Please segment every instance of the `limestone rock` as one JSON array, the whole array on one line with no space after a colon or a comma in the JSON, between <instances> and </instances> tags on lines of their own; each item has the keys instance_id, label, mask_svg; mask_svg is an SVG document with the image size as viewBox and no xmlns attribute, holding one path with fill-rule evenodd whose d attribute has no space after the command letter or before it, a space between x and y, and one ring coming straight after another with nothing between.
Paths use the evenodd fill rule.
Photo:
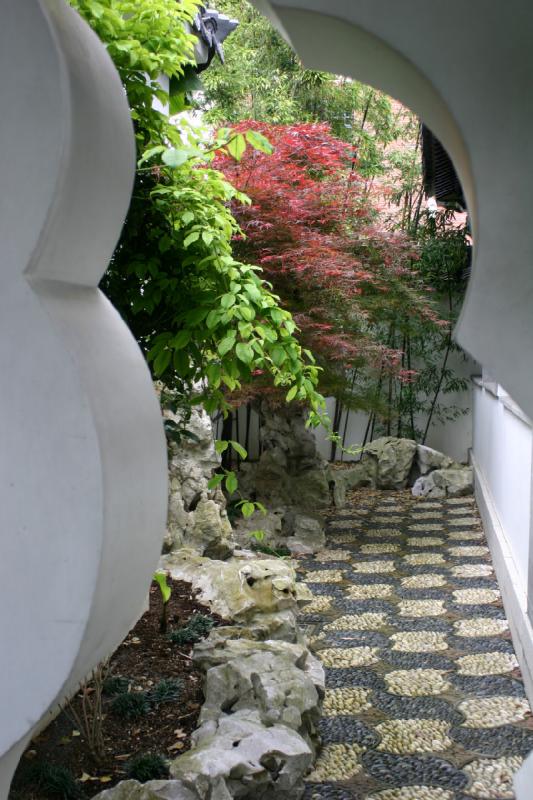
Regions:
<instances>
[{"instance_id":1,"label":"limestone rock","mask_svg":"<svg viewBox=\"0 0 533 800\"><path fill-rule=\"evenodd\" d=\"M186 428L192 438L183 437L179 444L171 443L169 458L169 500L167 530L165 545L166 550L178 549L184 545L192 547L201 554L208 553L217 557L225 557L231 553L232 547L230 542L232 530L225 508L225 498L221 491L209 491L208 482L221 460L215 449L211 419L201 407L195 407L186 422L170 411L165 411L165 417L180 427Z\"/></svg>"},{"instance_id":2,"label":"limestone rock","mask_svg":"<svg viewBox=\"0 0 533 800\"><path fill-rule=\"evenodd\" d=\"M239 478L241 490L244 495L261 501L271 509L291 507L297 510L311 512L329 507L330 498L329 486L326 476L326 464L318 454L314 435L310 429L306 427L304 413L293 406L273 410L263 403L260 414L261 426L260 433L263 451L258 462L254 464L242 464Z\"/></svg>"},{"instance_id":3,"label":"limestone rock","mask_svg":"<svg viewBox=\"0 0 533 800\"><path fill-rule=\"evenodd\" d=\"M296 643L302 640L302 635L298 625L296 613L292 610L286 610L274 613L260 613L243 625L224 626L216 629L217 633L229 639L246 639L260 641L277 640Z\"/></svg>"},{"instance_id":4,"label":"limestone rock","mask_svg":"<svg viewBox=\"0 0 533 800\"><path fill-rule=\"evenodd\" d=\"M329 487L324 466L304 470L296 473L290 471L289 460L284 452L279 449L265 451L259 461L253 467L244 470L244 481L241 479L243 493L248 496L252 496L271 508L292 506L298 509L314 511L327 508L330 500Z\"/></svg>"},{"instance_id":5,"label":"limestone rock","mask_svg":"<svg viewBox=\"0 0 533 800\"><path fill-rule=\"evenodd\" d=\"M364 487L375 488L377 484L378 462L374 459L366 459L358 462L346 469L341 471L341 477L348 490Z\"/></svg>"},{"instance_id":6,"label":"limestone rock","mask_svg":"<svg viewBox=\"0 0 533 800\"><path fill-rule=\"evenodd\" d=\"M320 706L324 693L324 672L320 663L304 645L277 641L223 640L219 629L218 635L199 644L194 651L194 658L207 672L204 688L205 702L201 712L200 723L218 719L224 713L232 713L245 709L257 710L261 720L267 727L279 723L285 725L298 732L315 751L318 742L317 723L320 716Z\"/></svg>"},{"instance_id":7,"label":"limestone rock","mask_svg":"<svg viewBox=\"0 0 533 800\"><path fill-rule=\"evenodd\" d=\"M284 725L275 724L267 729L261 722L259 712L245 710L229 715L224 715L215 722L206 722L193 736L195 748L179 757L171 765L171 774L188 785L194 785L201 800L228 800L232 798L255 800L297 800L303 795L303 777L311 765L313 756L310 748L300 735Z\"/></svg>"},{"instance_id":8,"label":"limestone rock","mask_svg":"<svg viewBox=\"0 0 533 800\"><path fill-rule=\"evenodd\" d=\"M304 413L294 406L284 406L275 410L270 409L265 402L261 408L260 418L261 422L261 440L265 452L273 450L284 454L289 473L295 473L317 468L322 466L322 460L317 452L315 438L311 429L307 427Z\"/></svg>"},{"instance_id":9,"label":"limestone rock","mask_svg":"<svg viewBox=\"0 0 533 800\"><path fill-rule=\"evenodd\" d=\"M96 795L93 800L105 800L200 800L199 796L193 788L187 788L184 783L178 780L155 780L142 784L135 780L125 780L113 787L105 790Z\"/></svg>"},{"instance_id":10,"label":"limestone rock","mask_svg":"<svg viewBox=\"0 0 533 800\"><path fill-rule=\"evenodd\" d=\"M184 504L187 511L200 489L204 489L204 482L211 477L213 469L217 468L220 462L220 458L215 450L211 419L202 407L194 407L190 417L185 423L178 415L165 411L165 417L178 425L183 425L193 438L182 438L180 445L173 443L170 448L169 466L171 475L177 477L180 481Z\"/></svg>"},{"instance_id":11,"label":"limestone rock","mask_svg":"<svg viewBox=\"0 0 533 800\"><path fill-rule=\"evenodd\" d=\"M297 610L296 572L282 559L245 559L233 558L228 561L216 561L198 556L194 551L184 549L162 557L161 568L169 571L173 578L190 582L195 590L199 590L199 598L215 612L226 618L244 622L251 620L258 613L274 613L288 609Z\"/></svg>"},{"instance_id":12,"label":"limestone rock","mask_svg":"<svg viewBox=\"0 0 533 800\"><path fill-rule=\"evenodd\" d=\"M282 540L282 531L285 509L276 509L274 510L268 510L266 514L257 511L248 518L241 517L234 521L233 530L234 540L244 547L252 547L254 540L252 534L260 530L264 536L263 541L270 546L274 546Z\"/></svg>"},{"instance_id":13,"label":"limestone rock","mask_svg":"<svg viewBox=\"0 0 533 800\"><path fill-rule=\"evenodd\" d=\"M324 548L325 539L325 527L322 518L317 515L300 513L293 508L278 508L265 514L257 512L247 519L242 518L234 524L234 538L241 546L248 547L253 546L252 536L255 531L261 531L263 536L261 543L274 549L281 546L288 548L294 554L310 554Z\"/></svg>"},{"instance_id":14,"label":"limestone rock","mask_svg":"<svg viewBox=\"0 0 533 800\"><path fill-rule=\"evenodd\" d=\"M270 640L260 644L242 639L238 641L230 641L222 634L223 628L212 629L208 638L196 645L194 651L194 659L205 669L225 663L230 658L238 658L249 652L251 646L257 649L284 656L290 653L290 657L296 665L311 677L313 683L322 697L324 682L324 670L320 661L312 655L303 643L293 644Z\"/></svg>"},{"instance_id":15,"label":"limestone rock","mask_svg":"<svg viewBox=\"0 0 533 800\"><path fill-rule=\"evenodd\" d=\"M325 468L321 466L315 469L304 471L293 477L289 484L291 493L292 505L305 510L315 511L328 508L330 501L330 493Z\"/></svg>"},{"instance_id":16,"label":"limestone rock","mask_svg":"<svg viewBox=\"0 0 533 800\"><path fill-rule=\"evenodd\" d=\"M364 464L367 459L373 459L377 461L377 488L400 489L406 487L417 448L416 442L412 440L393 437L383 437L373 441L365 447L362 463Z\"/></svg>"},{"instance_id":17,"label":"limestone rock","mask_svg":"<svg viewBox=\"0 0 533 800\"><path fill-rule=\"evenodd\" d=\"M417 445L416 462L419 474L423 476L436 469L439 470L443 469L458 468L461 466L455 462L449 457L438 451L424 445Z\"/></svg>"},{"instance_id":18,"label":"limestone rock","mask_svg":"<svg viewBox=\"0 0 533 800\"><path fill-rule=\"evenodd\" d=\"M426 475L419 478L415 483L412 489L412 493L414 497L425 496L434 498L455 497L472 494L474 489L473 482L473 471L471 467L461 467L456 469L449 469L435 470Z\"/></svg>"},{"instance_id":19,"label":"limestone rock","mask_svg":"<svg viewBox=\"0 0 533 800\"><path fill-rule=\"evenodd\" d=\"M223 517L220 508L213 500L202 497L197 506L194 516L194 522L191 534L193 544L201 553L205 553L212 558L214 557L214 550L217 546L222 549L227 555L231 554L233 548L229 544L229 540L232 534L232 528L227 516Z\"/></svg>"},{"instance_id":20,"label":"limestone rock","mask_svg":"<svg viewBox=\"0 0 533 800\"><path fill-rule=\"evenodd\" d=\"M335 478L330 479L329 483L332 490L332 501L335 508L342 509L346 506L346 499L347 485L345 480ZM334 472L341 472L341 470L337 470Z\"/></svg>"},{"instance_id":21,"label":"limestone rock","mask_svg":"<svg viewBox=\"0 0 533 800\"><path fill-rule=\"evenodd\" d=\"M328 476L329 484L332 489L332 497L334 506L339 509L344 507L346 502L346 491L363 487L375 488L377 484L378 463L377 459L371 458L367 458L343 469L328 469Z\"/></svg>"}]
</instances>

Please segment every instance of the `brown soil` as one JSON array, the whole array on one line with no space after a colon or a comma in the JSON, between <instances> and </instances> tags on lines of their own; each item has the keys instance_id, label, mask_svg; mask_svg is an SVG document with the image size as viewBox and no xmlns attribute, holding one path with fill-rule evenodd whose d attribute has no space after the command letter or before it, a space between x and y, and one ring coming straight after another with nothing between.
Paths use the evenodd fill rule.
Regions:
<instances>
[{"instance_id":1,"label":"brown soil","mask_svg":"<svg viewBox=\"0 0 533 800\"><path fill-rule=\"evenodd\" d=\"M182 685L179 698L153 707L144 715L131 719L122 719L110 708L113 696L103 695L103 729L105 754L98 762L91 753L86 740L66 713L62 712L29 746L22 758L14 779L9 800L39 800L62 797L61 792L45 791L29 779L37 764L59 765L68 768L76 780L80 798L88 798L126 778L127 762L140 754L157 753L170 760L190 747L190 735L195 728L203 699L202 688L202 673L191 661L192 644L174 645L160 630L162 601L159 589L154 583L150 590L150 607L110 659L110 676L124 676L129 680L128 692L150 691L160 680L179 679ZM168 631L184 627L197 612L210 617L217 624L224 623L222 619L197 602L189 584L168 579L172 592L167 609ZM81 713L81 695L77 695L72 702L74 709Z\"/></svg>"}]
</instances>

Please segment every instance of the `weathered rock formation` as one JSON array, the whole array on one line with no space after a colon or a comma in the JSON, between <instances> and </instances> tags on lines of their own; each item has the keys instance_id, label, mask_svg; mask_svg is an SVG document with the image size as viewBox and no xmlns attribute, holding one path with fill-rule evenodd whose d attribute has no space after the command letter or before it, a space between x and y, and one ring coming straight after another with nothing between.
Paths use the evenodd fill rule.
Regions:
<instances>
[{"instance_id":1,"label":"weathered rock formation","mask_svg":"<svg viewBox=\"0 0 533 800\"><path fill-rule=\"evenodd\" d=\"M255 512L250 518L240 518L234 522L234 538L242 547L250 547L255 532L261 531L261 540L271 548L286 547L292 554L307 554L315 552L325 547L325 535L323 518L317 514L313 515L301 513L293 508L279 507L273 511L269 510L266 514Z\"/></svg>"},{"instance_id":2,"label":"weathered rock formation","mask_svg":"<svg viewBox=\"0 0 533 800\"><path fill-rule=\"evenodd\" d=\"M303 738L288 726L277 724L266 727L262 722L258 711L243 709L231 715L222 714L216 721L206 723L199 728L193 736L194 746L192 750L176 759L171 765L171 774L186 786L194 787L199 800L230 800L237 797L246 800L296 800L301 797L303 790L302 776L309 770L313 760L312 751Z\"/></svg>"},{"instance_id":3,"label":"weathered rock formation","mask_svg":"<svg viewBox=\"0 0 533 800\"><path fill-rule=\"evenodd\" d=\"M246 639L233 640L222 638L219 632L194 648L194 659L207 671L204 689L205 701L200 718L201 724L220 719L224 713L230 714L251 708L257 711L261 722L268 727L275 724L285 725L300 734L315 753L318 743L319 702L323 694L324 674L321 664L303 644L274 641L258 642Z\"/></svg>"},{"instance_id":4,"label":"weathered rock formation","mask_svg":"<svg viewBox=\"0 0 533 800\"><path fill-rule=\"evenodd\" d=\"M263 530L267 535L267 543L272 546L283 544L295 553L311 553L325 546L324 525L320 512L328 508L331 498L326 462L318 455L314 435L306 426L304 413L291 408L270 409L264 404L260 413L261 422L260 436L263 450L258 462L241 464L239 483L243 496L263 502L269 512L268 519L257 513L251 520L239 520L235 531L238 541L243 543L251 530Z\"/></svg>"},{"instance_id":5,"label":"weathered rock formation","mask_svg":"<svg viewBox=\"0 0 533 800\"><path fill-rule=\"evenodd\" d=\"M272 615L289 612L295 617L300 604L310 599L310 593L305 585L297 582L295 572L287 562L281 559L234 557L225 562L201 557L192 551L186 549L163 556L161 562L162 569L168 571L173 578L191 583L193 589L199 592L198 599L224 618L234 620L241 625L261 624L266 614L273 623Z\"/></svg>"},{"instance_id":6,"label":"weathered rock formation","mask_svg":"<svg viewBox=\"0 0 533 800\"><path fill-rule=\"evenodd\" d=\"M438 469L433 471L428 474L417 479L413 486L412 492L414 496L427 496L433 498L455 497L472 494L473 490L473 471L471 467L461 467L463 468L445 469Z\"/></svg>"},{"instance_id":7,"label":"weathered rock formation","mask_svg":"<svg viewBox=\"0 0 533 800\"><path fill-rule=\"evenodd\" d=\"M134 780L125 780L115 786L96 795L95 799L102 800L199 800L199 796L194 787L188 789L183 782L176 780L154 780L142 784Z\"/></svg>"},{"instance_id":8,"label":"weathered rock formation","mask_svg":"<svg viewBox=\"0 0 533 800\"><path fill-rule=\"evenodd\" d=\"M438 497L455 496L473 493L473 477L471 468L453 461L451 458L431 448L416 444L413 440L390 437L383 437L373 441L364 448L360 461L345 469L330 469L329 474L330 482L333 486L333 502L338 507L343 507L347 490L364 487L388 489L402 489L412 485L414 496L427 496Z\"/></svg>"},{"instance_id":9,"label":"weathered rock formation","mask_svg":"<svg viewBox=\"0 0 533 800\"><path fill-rule=\"evenodd\" d=\"M305 425L305 417L303 412L297 412L292 408L271 411L264 405L261 411L261 429L260 434L263 451L258 461L254 463L244 463L241 468L240 479L244 494L260 500L271 509L291 507L302 512L314 512L328 507L330 499L329 488L325 470L326 464L317 453L315 440L312 433Z\"/></svg>"},{"instance_id":10,"label":"weathered rock formation","mask_svg":"<svg viewBox=\"0 0 533 800\"><path fill-rule=\"evenodd\" d=\"M167 410L164 417L173 421L176 425L185 427L190 436L182 438L179 444L171 443L169 450L169 505L166 542L167 549L176 549L183 546L192 548L201 554L207 553L213 557L225 557L232 552L231 539L232 529L225 509L226 503L221 490L210 491L207 485L214 471L220 465L220 458L215 449L211 419L201 407L194 407L190 418L184 425L180 417Z\"/></svg>"},{"instance_id":11,"label":"weathered rock formation","mask_svg":"<svg viewBox=\"0 0 533 800\"><path fill-rule=\"evenodd\" d=\"M296 613L300 604L311 599L309 589L296 582L296 575L290 565L280 559L233 558L228 561L216 561L200 556L191 549L162 556L162 565L173 577L189 581L212 610L232 620L233 624L213 629L208 638L194 647L193 658L205 670L204 697L198 728L192 736L192 749L171 762L170 769L173 780L150 782L142 785L135 781L126 781L98 795L99 800L255 800L300 800L304 789L303 779L311 768L318 744L318 723L325 682L322 664L309 651L297 625Z\"/></svg>"}]
</instances>

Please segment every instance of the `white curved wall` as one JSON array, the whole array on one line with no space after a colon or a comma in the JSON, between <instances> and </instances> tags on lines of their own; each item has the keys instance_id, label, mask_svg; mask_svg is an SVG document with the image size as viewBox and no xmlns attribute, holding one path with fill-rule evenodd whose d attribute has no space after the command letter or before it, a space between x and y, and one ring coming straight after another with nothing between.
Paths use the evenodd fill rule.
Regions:
<instances>
[{"instance_id":1,"label":"white curved wall","mask_svg":"<svg viewBox=\"0 0 533 800\"><path fill-rule=\"evenodd\" d=\"M21 565L26 577L25 602L0 611L0 637L11 646L3 651L6 679L0 687L2 725L0 789L6 795L10 772L33 724L51 703L121 638L140 606L159 545L166 508L164 440L147 370L123 324L95 289L116 241L127 205L133 168L132 142L123 92L103 49L60 0L4 0L0 33L3 115L0 130L0 227L3 261L0 299L1 357L6 378L1 398L2 450L2 587L10 598L19 596ZM446 146L460 174L472 216L476 246L474 272L458 334L460 343L506 387L531 417L533 413L533 382L528 364L532 354L533 227L530 223L530 176L533 171L533 106L527 102L533 70L533 6L527 1L449 0L441 5L418 0L255 0L283 28L308 66L353 76L381 88L418 112Z\"/></svg>"},{"instance_id":2,"label":"white curved wall","mask_svg":"<svg viewBox=\"0 0 533 800\"><path fill-rule=\"evenodd\" d=\"M0 240L2 244L0 307L0 359L4 376L0 398L0 464L2 555L0 560L2 668L0 688L0 797L7 796L11 774L30 734L42 716L121 641L140 612L160 550L166 514L166 450L159 408L143 356L121 319L97 287L118 238L128 205L136 163L129 111L121 84L107 53L92 32L62 0L4 0L0 30L2 121L0 128Z\"/></svg>"},{"instance_id":3,"label":"white curved wall","mask_svg":"<svg viewBox=\"0 0 533 800\"><path fill-rule=\"evenodd\" d=\"M476 249L472 279L457 334L458 342L497 378L528 413L533 417L533 381L517 355L521 351L527 364L533 351L533 326L529 309L533 295L533 227L530 223L530 176L533 171L533 105L527 102L533 70L533 50L529 44L533 27L533 5L526 0L515 0L505 6L491 0L453 0L439 4L409 0L254 0L254 4L271 18L288 39L308 67L348 75L382 89L417 112L442 141L451 156L462 181L472 220Z\"/></svg>"},{"instance_id":4,"label":"white curved wall","mask_svg":"<svg viewBox=\"0 0 533 800\"><path fill-rule=\"evenodd\" d=\"M533 230L530 201L533 166L533 104L529 102L533 69L533 4L528 0L513 0L505 4L492 0L449 0L445 3L429 3L425 0L252 0L291 42L307 67L348 75L386 91L419 114L447 148L461 179L471 216L475 245L473 272L456 337L465 350L507 389L529 417L533 419L533 373L531 366L533 347ZM533 649L520 651L520 642L533 639L524 610L518 603L516 615L524 624L521 631L514 624L515 644L519 645L518 655L526 672L533 664ZM522 771L516 787L519 800L529 799L533 768L533 755ZM509 429L513 448L524 457L522 437ZM513 545L521 561L526 547L522 530ZM494 558L505 566L507 561L494 536L493 543ZM512 525L512 509L502 510L509 502L500 497L502 512ZM512 577L508 583L524 581L523 563L519 577ZM507 611L514 601L512 590L507 594ZM489 524L491 513L486 512L485 521Z\"/></svg>"}]
</instances>

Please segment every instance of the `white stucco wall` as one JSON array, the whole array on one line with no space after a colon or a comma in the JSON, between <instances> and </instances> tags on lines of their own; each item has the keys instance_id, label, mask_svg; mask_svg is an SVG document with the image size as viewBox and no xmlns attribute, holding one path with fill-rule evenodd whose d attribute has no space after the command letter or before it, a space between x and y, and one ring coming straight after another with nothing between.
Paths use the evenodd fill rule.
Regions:
<instances>
[{"instance_id":1,"label":"white stucco wall","mask_svg":"<svg viewBox=\"0 0 533 800\"><path fill-rule=\"evenodd\" d=\"M441 396L440 403L457 406L468 412L454 420L441 423L435 420L430 427L426 444L446 454L455 460L464 463L468 462L470 449L472 445L472 398L471 377L480 370L473 360L458 353L451 353L450 364L459 376L468 380L469 387L465 392ZM364 438L368 417L366 413L350 412L347 425L346 447L361 444ZM250 459L255 460L259 454L259 423L257 414L252 411L250 419L248 450ZM331 444L327 437L327 431L321 426L315 430L318 451L322 457L329 460L331 452ZM235 424L232 436L244 445L246 440L246 408L239 410L238 432ZM328 414L333 420L334 408L334 398L328 398L327 403ZM423 430L426 423L425 417L415 421L418 427ZM217 438L221 436L222 426L220 420L215 429ZM340 430L342 436L347 415L343 413ZM347 461L358 457L344 454L342 459ZM340 459L341 451L337 449L336 459Z\"/></svg>"},{"instance_id":2,"label":"white stucco wall","mask_svg":"<svg viewBox=\"0 0 533 800\"><path fill-rule=\"evenodd\" d=\"M0 394L0 510L2 546L0 561L0 639L2 643L0 697L0 800L7 796L12 773L29 738L48 711L64 699L93 668L118 646L143 608L149 583L160 554L167 508L166 446L159 406L144 357L118 313L97 288L117 242L128 207L135 168L135 147L130 115L122 85L105 48L73 10L58 0L3 0L0 30L0 63L5 79L0 89L4 111L0 128L0 240L1 244L0 357L4 377Z\"/></svg>"},{"instance_id":3,"label":"white stucco wall","mask_svg":"<svg viewBox=\"0 0 533 800\"><path fill-rule=\"evenodd\" d=\"M492 503L520 580L520 591L527 592L530 527L531 523L531 490L533 437L531 424L528 419L496 383L479 381L474 385L474 433L473 452L479 479L484 481L491 496Z\"/></svg>"},{"instance_id":4,"label":"white stucco wall","mask_svg":"<svg viewBox=\"0 0 533 800\"><path fill-rule=\"evenodd\" d=\"M448 365L453 368L459 377L463 377L468 381L469 387L466 391L440 396L439 401L442 405L455 406L467 412L453 420L442 422L434 419L429 429L426 445L445 453L455 460L464 463L468 462L469 452L472 445L472 394L470 386L471 377L479 370L474 360L457 353L452 353ZM368 414L350 412L348 422L346 440L346 446L357 445L363 441L367 424ZM323 457L329 459L331 446L324 428L320 427L315 432L319 451ZM421 417L416 419L415 423L419 429L424 430L427 418ZM334 411L334 399L328 399L328 413L332 420ZM347 415L343 414L340 430L342 436ZM390 435L397 435L394 425ZM350 456L344 455L343 460L350 460ZM403 431L402 436L408 436L408 432ZM336 458L340 458L339 450Z\"/></svg>"}]
</instances>

